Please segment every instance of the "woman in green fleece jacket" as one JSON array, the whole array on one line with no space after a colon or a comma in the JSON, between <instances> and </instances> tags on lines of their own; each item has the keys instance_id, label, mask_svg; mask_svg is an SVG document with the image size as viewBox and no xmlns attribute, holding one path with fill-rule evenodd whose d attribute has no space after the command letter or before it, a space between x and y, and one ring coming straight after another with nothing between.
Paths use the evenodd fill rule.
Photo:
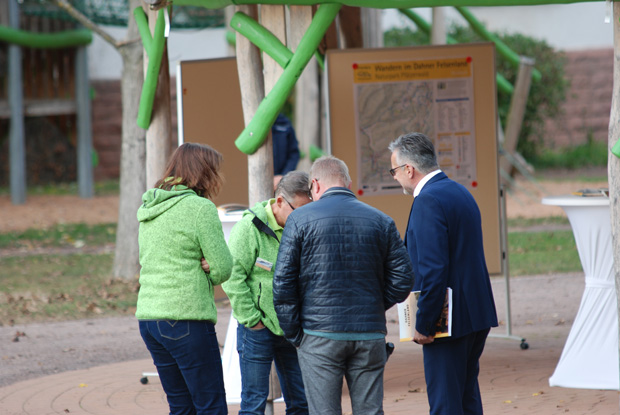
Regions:
<instances>
[{"instance_id":1,"label":"woman in green fleece jacket","mask_svg":"<svg viewBox=\"0 0 620 415\"><path fill-rule=\"evenodd\" d=\"M157 368L162 386L167 396L171 414L227 414L227 410L220 353L215 331L217 315L214 299L214 286L223 283L231 276L232 258L226 243L216 207L209 199L217 194L222 184L220 173L221 155L209 146L191 143L185 143L175 150L167 166L164 177L142 196L143 203L137 213L139 225L140 290L138 296L136 316L139 321L140 332ZM201 257L209 264L208 274L201 267Z\"/></svg>"}]
</instances>

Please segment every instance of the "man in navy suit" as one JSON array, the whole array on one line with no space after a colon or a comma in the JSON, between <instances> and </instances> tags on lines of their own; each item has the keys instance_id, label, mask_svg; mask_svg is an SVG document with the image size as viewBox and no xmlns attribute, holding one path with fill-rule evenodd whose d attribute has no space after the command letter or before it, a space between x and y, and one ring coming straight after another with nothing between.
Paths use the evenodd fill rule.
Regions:
<instances>
[{"instance_id":1,"label":"man in navy suit","mask_svg":"<svg viewBox=\"0 0 620 415\"><path fill-rule=\"evenodd\" d=\"M420 133L411 133L399 137L389 145L391 156L391 174L402 187L405 194L413 195L414 199L405 236L405 245L412 261L415 279L414 291L420 290L413 342L423 345L425 375L431 415L449 415L482 414L483 410L478 382L479 362L490 328L498 326L497 316L488 272L484 255L480 211L473 197L465 187L451 180L439 169L433 144L429 138ZM452 289L452 333L450 337L435 338L437 322L441 314L448 286Z\"/></svg>"}]
</instances>

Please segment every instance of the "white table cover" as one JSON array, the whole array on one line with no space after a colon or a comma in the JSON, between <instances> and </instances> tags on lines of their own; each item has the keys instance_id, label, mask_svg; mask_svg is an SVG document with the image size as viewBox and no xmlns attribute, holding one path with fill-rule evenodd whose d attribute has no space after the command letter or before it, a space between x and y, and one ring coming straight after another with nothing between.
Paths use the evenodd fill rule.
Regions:
<instances>
[{"instance_id":1,"label":"white table cover","mask_svg":"<svg viewBox=\"0 0 620 415\"><path fill-rule=\"evenodd\" d=\"M231 313L229 323L227 330L222 357L223 373L226 392L226 399L228 404L238 404L241 400L241 379L238 353L236 347L236 337L237 322ZM226 213L222 210L218 211L227 243L232 229L232 228L241 218L243 212L238 212Z\"/></svg>"},{"instance_id":2,"label":"white table cover","mask_svg":"<svg viewBox=\"0 0 620 415\"><path fill-rule=\"evenodd\" d=\"M585 288L579 308L559 361L555 370L549 381L550 386L592 389L618 390L620 386L618 336L618 317L617 302L613 272L613 258L610 221L609 199L605 197L556 196L543 198L542 204L561 206L566 213L573 231L578 252L585 275Z\"/></svg>"}]
</instances>

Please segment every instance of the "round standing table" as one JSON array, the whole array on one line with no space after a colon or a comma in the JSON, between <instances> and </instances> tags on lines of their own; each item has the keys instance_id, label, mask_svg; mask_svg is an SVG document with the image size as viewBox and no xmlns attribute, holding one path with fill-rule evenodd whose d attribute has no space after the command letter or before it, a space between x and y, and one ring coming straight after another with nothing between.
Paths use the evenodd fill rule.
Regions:
<instances>
[{"instance_id":1,"label":"round standing table","mask_svg":"<svg viewBox=\"0 0 620 415\"><path fill-rule=\"evenodd\" d=\"M546 197L542 199L542 204L562 207L567 216L572 228L578 252L585 275L585 288L579 308L557 366L549 381L550 386L595 389L618 390L620 385L618 342L618 315L614 276L609 201L608 197L600 196L585 197L569 195Z\"/></svg>"}]
</instances>

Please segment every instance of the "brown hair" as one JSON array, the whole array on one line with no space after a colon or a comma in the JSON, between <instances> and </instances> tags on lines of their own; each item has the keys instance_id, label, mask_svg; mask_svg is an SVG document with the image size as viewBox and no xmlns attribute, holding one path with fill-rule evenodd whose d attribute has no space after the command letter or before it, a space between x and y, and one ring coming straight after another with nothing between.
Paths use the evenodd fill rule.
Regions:
<instances>
[{"instance_id":1,"label":"brown hair","mask_svg":"<svg viewBox=\"0 0 620 415\"><path fill-rule=\"evenodd\" d=\"M164 176L155 185L155 187L170 191L175 185L183 185L193 190L199 195L209 199L216 196L221 188L223 179L220 173L220 165L222 161L222 155L217 151L208 145L195 143L184 143L175 150L167 164Z\"/></svg>"}]
</instances>

